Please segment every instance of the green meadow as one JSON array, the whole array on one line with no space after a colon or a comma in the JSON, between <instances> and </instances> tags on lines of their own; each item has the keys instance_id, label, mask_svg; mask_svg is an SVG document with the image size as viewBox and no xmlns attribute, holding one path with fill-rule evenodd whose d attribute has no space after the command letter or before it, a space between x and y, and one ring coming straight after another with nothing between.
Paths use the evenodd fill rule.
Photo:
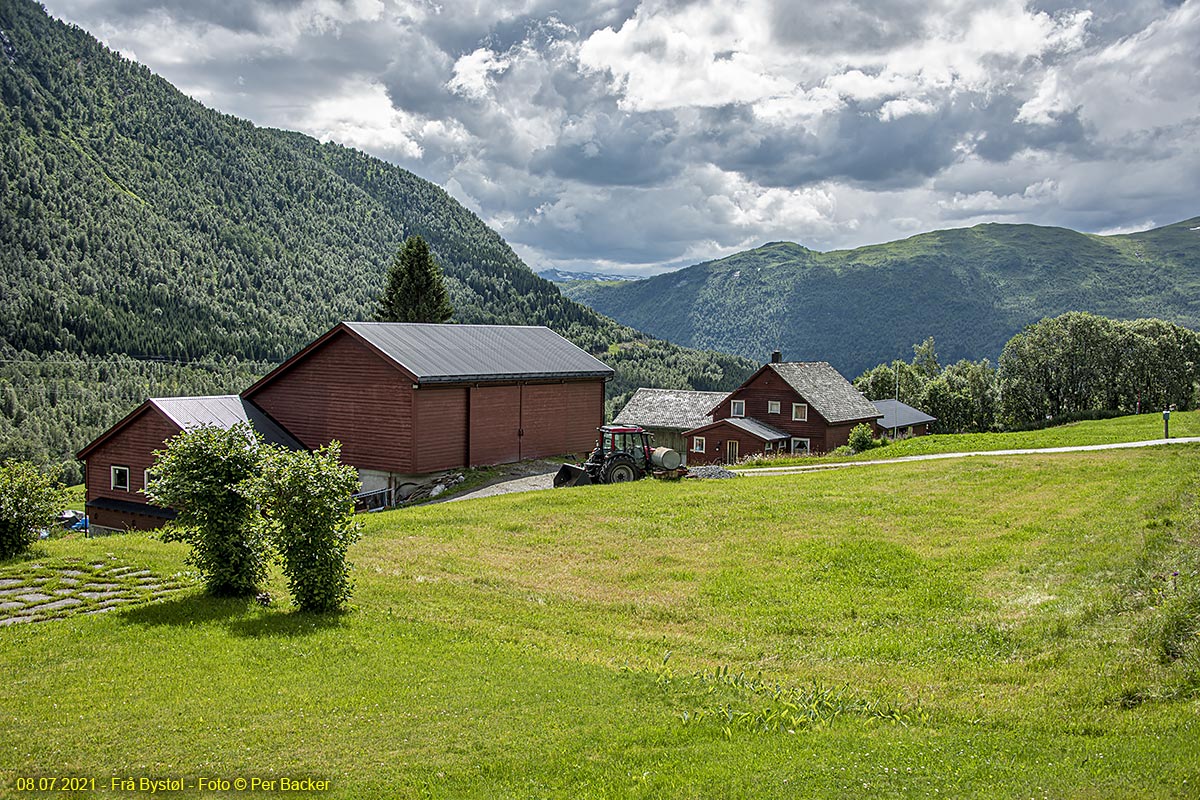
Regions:
<instances>
[{"instance_id":1,"label":"green meadow","mask_svg":"<svg viewBox=\"0 0 1200 800\"><path fill-rule=\"evenodd\" d=\"M1071 423L1040 430L993 433L937 434L905 439L852 456L811 456L750 459L740 465L745 467L805 465L849 461L864 461L947 453L1082 446L1155 440L1163 438L1163 416L1159 413L1132 415L1103 420L1093 420ZM1200 436L1200 411L1172 412L1169 431L1171 438Z\"/></svg>"},{"instance_id":2,"label":"green meadow","mask_svg":"<svg viewBox=\"0 0 1200 800\"><path fill-rule=\"evenodd\" d=\"M74 564L119 562L186 584L167 598L0 628L0 797L144 796L113 790L113 779L181 777L189 788L172 796L279 796L280 792L195 791L197 779L329 780L317 797L664 797L1200 797L1200 562L1196 488L1200 483L1200 446L1163 448L882 465L874 469L675 483L643 482L512 495L367 515L363 539L351 549L357 588L349 611L318 617L293 611L280 576L272 577L272 604L204 598L184 562L185 548L144 535L42 542L29 557L0 564L0 581ZM83 793L17 792L30 775L95 778Z\"/></svg>"}]
</instances>

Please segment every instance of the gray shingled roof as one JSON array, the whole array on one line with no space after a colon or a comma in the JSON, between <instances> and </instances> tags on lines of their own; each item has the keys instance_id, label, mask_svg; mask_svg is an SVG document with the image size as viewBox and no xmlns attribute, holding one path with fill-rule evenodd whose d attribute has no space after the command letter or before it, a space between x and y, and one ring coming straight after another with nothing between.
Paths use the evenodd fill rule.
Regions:
<instances>
[{"instance_id":1,"label":"gray shingled roof","mask_svg":"<svg viewBox=\"0 0 1200 800\"><path fill-rule=\"evenodd\" d=\"M612 377L612 369L548 328L539 326L477 325L366 322L345 322L345 326L415 376L419 383L430 383L487 380L585 377Z\"/></svg>"},{"instance_id":2,"label":"gray shingled roof","mask_svg":"<svg viewBox=\"0 0 1200 800\"><path fill-rule=\"evenodd\" d=\"M215 426L226 430L238 423L250 422L268 443L281 445L294 450L304 449L302 445L253 404L237 395L213 396L153 398L148 401L183 430L206 426Z\"/></svg>"},{"instance_id":3,"label":"gray shingled roof","mask_svg":"<svg viewBox=\"0 0 1200 800\"><path fill-rule=\"evenodd\" d=\"M753 418L731 418L721 420L739 428L765 441L773 441L781 439L789 439L791 434Z\"/></svg>"},{"instance_id":4,"label":"gray shingled roof","mask_svg":"<svg viewBox=\"0 0 1200 800\"><path fill-rule=\"evenodd\" d=\"M843 376L827 362L784 362L767 365L794 389L830 424L835 424L857 420L871 420L881 416L881 412L868 400Z\"/></svg>"},{"instance_id":5,"label":"gray shingled roof","mask_svg":"<svg viewBox=\"0 0 1200 800\"><path fill-rule=\"evenodd\" d=\"M928 423L936 421L936 418L908 405L893 399L871 401L883 417L876 422L884 429L901 428Z\"/></svg>"},{"instance_id":6,"label":"gray shingled roof","mask_svg":"<svg viewBox=\"0 0 1200 800\"><path fill-rule=\"evenodd\" d=\"M649 428L688 430L707 424L713 420L709 411L729 393L668 389L639 388L613 421L619 424L638 425Z\"/></svg>"}]
</instances>

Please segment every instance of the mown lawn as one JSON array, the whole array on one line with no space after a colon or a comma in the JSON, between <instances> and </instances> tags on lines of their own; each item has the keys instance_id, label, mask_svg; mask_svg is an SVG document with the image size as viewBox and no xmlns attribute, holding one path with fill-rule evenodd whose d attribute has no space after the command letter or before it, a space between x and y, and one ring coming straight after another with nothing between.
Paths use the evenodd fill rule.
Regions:
<instances>
[{"instance_id":1,"label":"mown lawn","mask_svg":"<svg viewBox=\"0 0 1200 800\"><path fill-rule=\"evenodd\" d=\"M162 601L98 615L0 628L0 796L26 775L83 775L108 788L113 777L313 777L332 781L324 797L1193 797L1200 794L1200 682L1192 617L1162 633L1163 623L1195 589L1200 447L914 463L875 470L668 484L650 482L513 495L370 515L364 537L352 550L358 586L351 611L329 618L294 613L276 577L273 606L204 598L194 588ZM44 542L30 560L0 565L0 579L70 558L115 557L167 576L183 570L183 546L132 535L106 539Z\"/></svg>"},{"instance_id":2,"label":"mown lawn","mask_svg":"<svg viewBox=\"0 0 1200 800\"><path fill-rule=\"evenodd\" d=\"M940 434L910 438L852 456L783 457L751 460L740 466L749 467L803 465L850 461L874 460L932 454L1078 446L1156 440L1163 437L1162 413L1122 416L1106 420L1088 420L1040 430L998 433ZM1170 438L1200 436L1200 411L1172 412L1170 423Z\"/></svg>"}]
</instances>

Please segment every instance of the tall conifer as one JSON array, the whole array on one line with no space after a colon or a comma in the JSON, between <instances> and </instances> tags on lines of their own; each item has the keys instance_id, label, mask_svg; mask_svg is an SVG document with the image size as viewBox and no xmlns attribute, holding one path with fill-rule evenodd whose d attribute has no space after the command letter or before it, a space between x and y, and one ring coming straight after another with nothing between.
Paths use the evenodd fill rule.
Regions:
<instances>
[{"instance_id":1,"label":"tall conifer","mask_svg":"<svg viewBox=\"0 0 1200 800\"><path fill-rule=\"evenodd\" d=\"M441 270L421 236L415 235L405 240L389 268L386 285L383 293L379 298L379 304L375 317L377 321L442 323L448 321L453 313Z\"/></svg>"}]
</instances>

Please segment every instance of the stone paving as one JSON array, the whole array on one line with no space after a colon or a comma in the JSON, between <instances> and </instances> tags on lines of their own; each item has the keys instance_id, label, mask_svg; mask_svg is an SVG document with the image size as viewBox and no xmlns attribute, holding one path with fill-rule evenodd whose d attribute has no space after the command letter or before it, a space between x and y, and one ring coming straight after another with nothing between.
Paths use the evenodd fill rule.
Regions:
<instances>
[{"instance_id":1,"label":"stone paving","mask_svg":"<svg viewBox=\"0 0 1200 800\"><path fill-rule=\"evenodd\" d=\"M110 555L89 560L75 558L45 559L11 566L0 571L0 627L58 619L77 614L94 615L167 597L194 584L193 579L180 575L165 577L127 564Z\"/></svg>"}]
</instances>

